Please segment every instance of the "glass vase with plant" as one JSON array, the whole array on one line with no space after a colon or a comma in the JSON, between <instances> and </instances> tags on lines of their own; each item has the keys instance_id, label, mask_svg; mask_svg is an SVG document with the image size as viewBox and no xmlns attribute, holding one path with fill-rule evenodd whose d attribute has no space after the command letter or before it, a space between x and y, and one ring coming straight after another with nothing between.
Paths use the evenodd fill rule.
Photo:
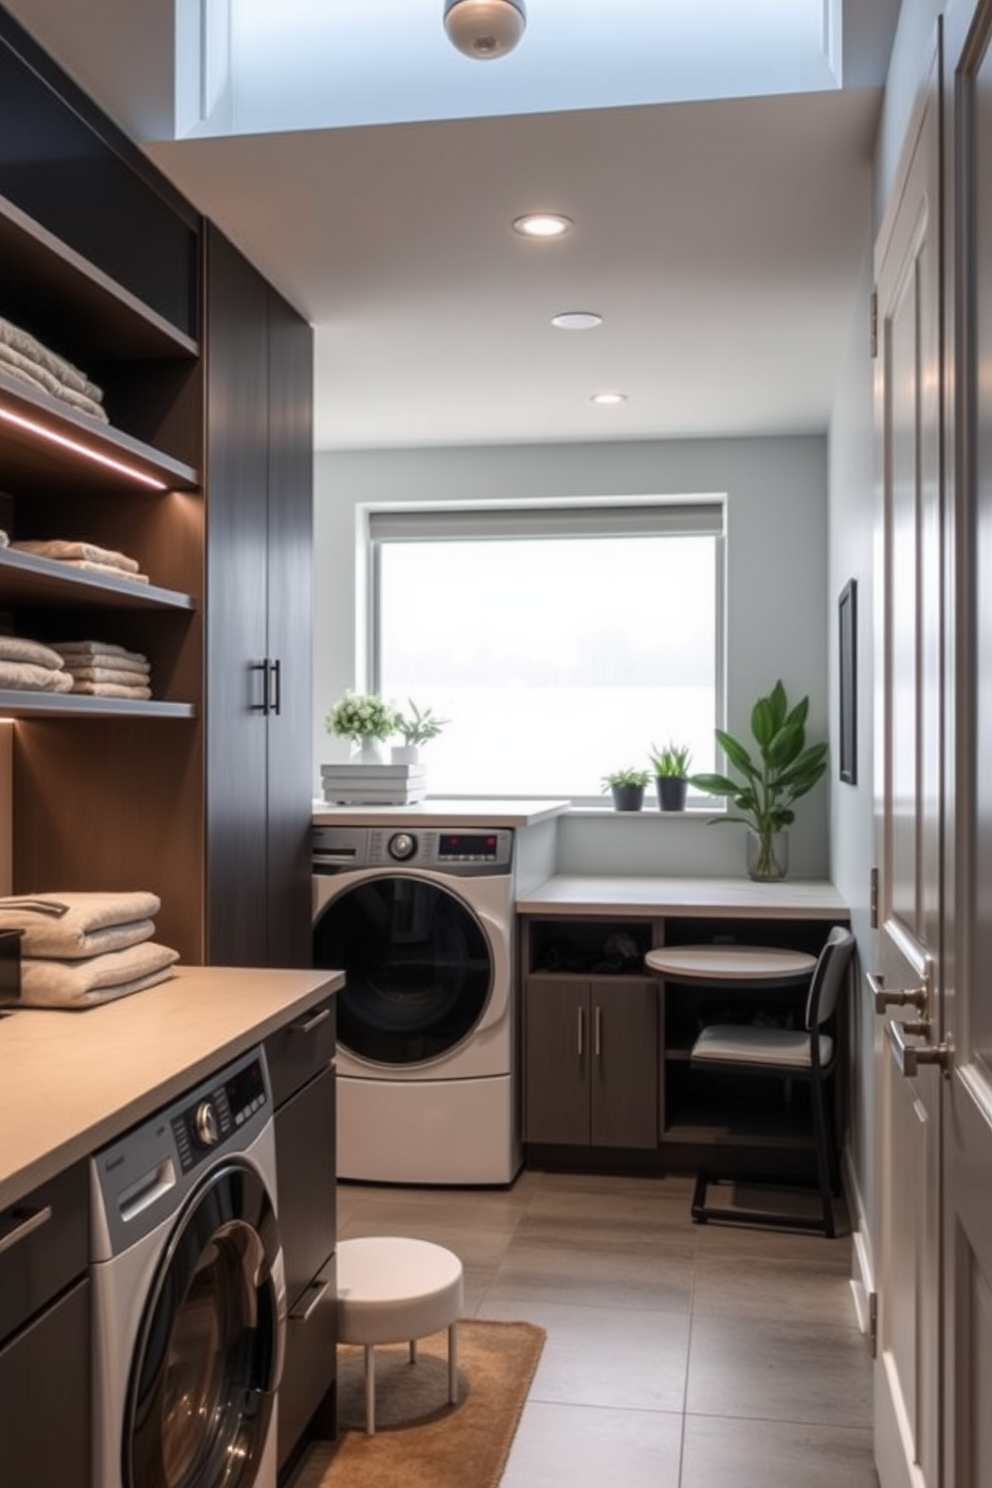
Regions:
<instances>
[{"instance_id":1,"label":"glass vase with plant","mask_svg":"<svg viewBox=\"0 0 992 1488\"><path fill-rule=\"evenodd\" d=\"M378 744L397 731L398 712L377 694L361 694L349 691L331 709L325 720L328 731L336 736L350 739L358 744L364 758L378 758Z\"/></svg>"},{"instance_id":2,"label":"glass vase with plant","mask_svg":"<svg viewBox=\"0 0 992 1488\"><path fill-rule=\"evenodd\" d=\"M743 743L727 732L719 729L714 732L730 766L743 778L738 780L714 772L690 777L690 784L704 792L728 798L738 813L711 818L712 823L744 822L753 834L753 846L748 869L754 879L774 880L785 876L785 864L778 838L794 820L793 803L811 790L827 770L827 743L806 745L806 725L809 703L807 695L791 708L783 685L779 679L768 696L759 697L751 710L750 727L757 749L757 760Z\"/></svg>"}]
</instances>

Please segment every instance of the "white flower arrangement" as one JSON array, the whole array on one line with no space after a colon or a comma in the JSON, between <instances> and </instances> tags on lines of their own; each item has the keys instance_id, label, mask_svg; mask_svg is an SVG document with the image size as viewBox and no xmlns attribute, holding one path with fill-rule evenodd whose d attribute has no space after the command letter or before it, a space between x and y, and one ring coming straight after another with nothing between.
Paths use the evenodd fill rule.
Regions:
<instances>
[{"instance_id":1,"label":"white flower arrangement","mask_svg":"<svg viewBox=\"0 0 992 1488\"><path fill-rule=\"evenodd\" d=\"M397 730L398 712L378 695L358 694L349 691L335 704L326 717L326 728L331 734L356 740L371 739L384 740Z\"/></svg>"}]
</instances>

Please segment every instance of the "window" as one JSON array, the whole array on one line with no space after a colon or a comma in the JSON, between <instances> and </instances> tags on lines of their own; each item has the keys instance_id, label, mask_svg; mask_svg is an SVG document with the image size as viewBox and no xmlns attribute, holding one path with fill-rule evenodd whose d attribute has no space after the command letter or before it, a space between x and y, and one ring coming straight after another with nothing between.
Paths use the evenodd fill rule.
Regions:
<instances>
[{"instance_id":1,"label":"window","mask_svg":"<svg viewBox=\"0 0 992 1488\"><path fill-rule=\"evenodd\" d=\"M369 511L371 682L402 710L410 699L450 722L427 747L432 795L546 795L602 799L604 775L622 767L650 768L650 748L671 741L690 746L694 772L715 768L714 728L718 722L722 683L723 503L718 499L683 504Z\"/></svg>"}]
</instances>

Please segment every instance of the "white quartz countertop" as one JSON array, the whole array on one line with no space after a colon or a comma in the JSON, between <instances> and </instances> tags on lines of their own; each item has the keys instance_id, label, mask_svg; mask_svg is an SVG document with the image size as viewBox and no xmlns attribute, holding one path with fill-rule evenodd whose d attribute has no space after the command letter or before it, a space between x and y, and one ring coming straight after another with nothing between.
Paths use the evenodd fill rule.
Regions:
<instances>
[{"instance_id":1,"label":"white quartz countertop","mask_svg":"<svg viewBox=\"0 0 992 1488\"><path fill-rule=\"evenodd\" d=\"M343 974L331 971L180 967L172 978L144 991L78 1012L19 1009L0 1018L0 1210L178 1096L344 984Z\"/></svg>"},{"instance_id":2,"label":"white quartz countertop","mask_svg":"<svg viewBox=\"0 0 992 1488\"><path fill-rule=\"evenodd\" d=\"M333 805L318 799L313 801L313 825L379 826L389 824L448 827L453 826L507 828L523 827L555 818L569 809L570 801L563 799L436 799L428 798L407 806L357 806Z\"/></svg>"},{"instance_id":3,"label":"white quartz countertop","mask_svg":"<svg viewBox=\"0 0 992 1488\"><path fill-rule=\"evenodd\" d=\"M517 911L526 914L552 914L564 916L652 914L685 917L729 916L734 918L825 919L847 922L850 908L830 882L818 880L788 880L774 884L754 882L745 878L607 877L583 876L554 876L516 900Z\"/></svg>"}]
</instances>

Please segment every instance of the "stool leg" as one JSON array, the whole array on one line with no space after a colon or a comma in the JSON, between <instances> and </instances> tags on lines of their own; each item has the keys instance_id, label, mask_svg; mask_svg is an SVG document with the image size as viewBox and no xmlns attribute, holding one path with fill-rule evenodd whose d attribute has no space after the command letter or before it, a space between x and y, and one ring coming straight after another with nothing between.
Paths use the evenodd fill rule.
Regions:
<instances>
[{"instance_id":1,"label":"stool leg","mask_svg":"<svg viewBox=\"0 0 992 1488\"><path fill-rule=\"evenodd\" d=\"M365 1387L366 1409L366 1430L369 1437L375 1433L375 1363L374 1348L367 1344L364 1351L365 1355Z\"/></svg>"},{"instance_id":2,"label":"stool leg","mask_svg":"<svg viewBox=\"0 0 992 1488\"><path fill-rule=\"evenodd\" d=\"M418 1340L412 1339L409 1342L409 1361L411 1365L416 1364L418 1356L417 1341Z\"/></svg>"},{"instance_id":3,"label":"stool leg","mask_svg":"<svg viewBox=\"0 0 992 1488\"><path fill-rule=\"evenodd\" d=\"M457 1403L458 1394L457 1385L457 1323L453 1321L448 1330L448 1362L449 1384L449 1402L453 1405Z\"/></svg>"}]
</instances>

